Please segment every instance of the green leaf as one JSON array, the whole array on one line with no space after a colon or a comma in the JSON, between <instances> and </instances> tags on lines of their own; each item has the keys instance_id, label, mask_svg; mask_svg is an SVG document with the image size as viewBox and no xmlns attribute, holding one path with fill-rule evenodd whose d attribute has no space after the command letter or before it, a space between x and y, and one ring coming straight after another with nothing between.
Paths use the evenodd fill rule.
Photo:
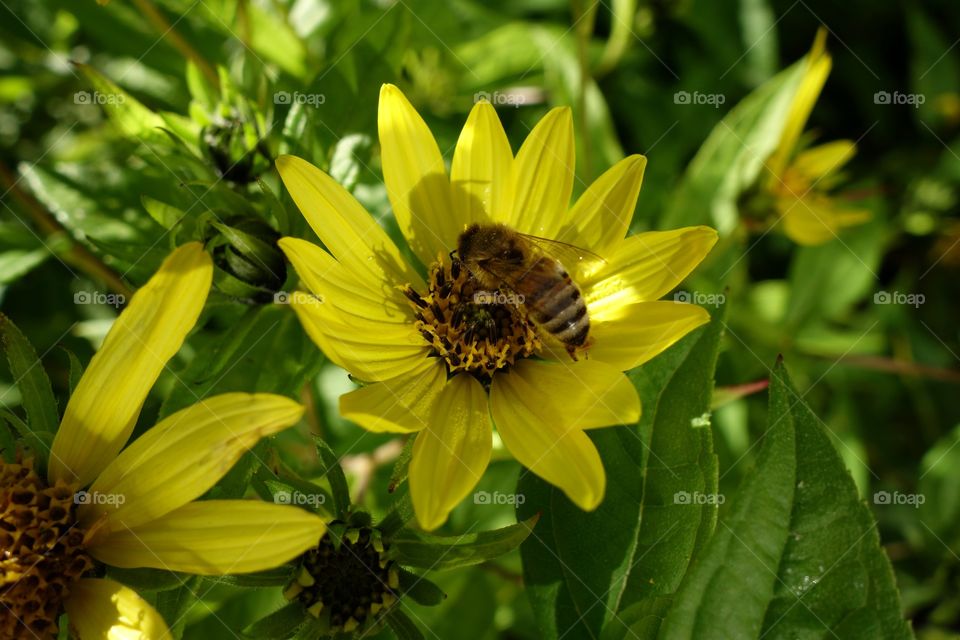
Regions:
<instances>
[{"instance_id":1,"label":"green leaf","mask_svg":"<svg viewBox=\"0 0 960 640\"><path fill-rule=\"evenodd\" d=\"M291 602L275 612L260 620L243 630L244 637L260 640L284 640L293 636L306 619L306 613L302 605L296 602Z\"/></svg>"},{"instance_id":2,"label":"green leaf","mask_svg":"<svg viewBox=\"0 0 960 640\"><path fill-rule=\"evenodd\" d=\"M705 637L747 637L782 638L812 637L867 638L909 638L913 636L901 615L901 609L889 562L881 548L874 518L860 499L853 480L817 419L792 388L783 364L779 362L771 381L769 423L754 469L746 476L728 512L676 596L659 635L665 640Z\"/></svg>"},{"instance_id":3,"label":"green leaf","mask_svg":"<svg viewBox=\"0 0 960 640\"><path fill-rule=\"evenodd\" d=\"M94 93L79 91L76 99L101 105L110 119L125 136L140 139L146 142L154 142L165 145L168 141L167 135L159 129L165 125L163 118L149 109L125 91L90 66L77 63L77 67L93 86Z\"/></svg>"},{"instance_id":4,"label":"green leaf","mask_svg":"<svg viewBox=\"0 0 960 640\"><path fill-rule=\"evenodd\" d=\"M145 195L142 195L141 201L148 214L159 224L166 229L170 229L186 216L184 212L178 208Z\"/></svg>"},{"instance_id":5,"label":"green leaf","mask_svg":"<svg viewBox=\"0 0 960 640\"><path fill-rule=\"evenodd\" d=\"M801 60L757 88L728 113L712 131L688 167L661 220L661 228L669 229L698 224L709 224L725 235L732 231L738 224L737 198L755 183L765 162L777 147L791 103L805 68L806 60Z\"/></svg>"},{"instance_id":6,"label":"green leaf","mask_svg":"<svg viewBox=\"0 0 960 640\"><path fill-rule=\"evenodd\" d=\"M15 462L17 450L16 441L14 434L6 420L0 415L0 456L6 464Z\"/></svg>"},{"instance_id":7,"label":"green leaf","mask_svg":"<svg viewBox=\"0 0 960 640\"><path fill-rule=\"evenodd\" d=\"M630 375L641 396L643 415L639 424L590 431L591 436L600 453L608 477L606 495L598 510L585 514L556 489L530 474L523 475L516 491L527 499L519 510L520 517L537 509L543 510L543 521L521 548L525 582L540 628L549 636L575 630L582 637L597 637L605 626L620 624L614 613L636 602L674 593L693 555L712 531L716 516L716 504L676 504L675 495L711 495L717 493L717 466L710 428L694 427L709 411L715 364L723 327L723 308L719 308L708 325Z\"/></svg>"},{"instance_id":8,"label":"green leaf","mask_svg":"<svg viewBox=\"0 0 960 640\"><path fill-rule=\"evenodd\" d=\"M70 394L72 395L78 384L84 372L84 366L73 352L68 349L61 347L61 348L67 355L69 363L69 374L68 378Z\"/></svg>"},{"instance_id":9,"label":"green leaf","mask_svg":"<svg viewBox=\"0 0 960 640\"><path fill-rule=\"evenodd\" d=\"M181 587L186 581L188 576L184 576L175 572L148 568L140 568L132 569L113 567L109 567L108 574L110 578L139 591L148 592L169 590Z\"/></svg>"},{"instance_id":10,"label":"green leaf","mask_svg":"<svg viewBox=\"0 0 960 640\"><path fill-rule=\"evenodd\" d=\"M343 518L349 510L351 505L348 482L336 454L324 440L318 436L313 437L322 469L321 473L330 485L334 509L337 517Z\"/></svg>"},{"instance_id":11,"label":"green leaf","mask_svg":"<svg viewBox=\"0 0 960 640\"><path fill-rule=\"evenodd\" d=\"M431 570L443 570L478 564L498 557L514 549L522 543L531 532L539 519L538 514L512 525L499 529L448 537L436 536L406 529L390 539L391 549L400 563L406 566Z\"/></svg>"},{"instance_id":12,"label":"green leaf","mask_svg":"<svg viewBox=\"0 0 960 640\"><path fill-rule=\"evenodd\" d=\"M239 587L250 588L285 586L291 581L294 570L293 565L281 565L281 566L259 572L246 574L213 576L203 578L213 584L221 584Z\"/></svg>"},{"instance_id":13,"label":"green leaf","mask_svg":"<svg viewBox=\"0 0 960 640\"><path fill-rule=\"evenodd\" d=\"M435 584L424 577L412 573L401 568L399 571L400 589L404 596L410 598L419 604L427 606L434 606L439 604L446 598L446 594Z\"/></svg>"},{"instance_id":14,"label":"green leaf","mask_svg":"<svg viewBox=\"0 0 960 640\"><path fill-rule=\"evenodd\" d=\"M57 405L48 376L32 345L23 334L7 316L0 314L0 342L3 346L13 379L21 394L23 405L27 415L26 433L20 433L23 437L36 441L35 434L42 432L56 433L59 423L59 417ZM48 450L44 447L34 446L38 442L32 442L41 468L45 468Z\"/></svg>"},{"instance_id":15,"label":"green leaf","mask_svg":"<svg viewBox=\"0 0 960 640\"><path fill-rule=\"evenodd\" d=\"M0 284L9 284L19 279L52 255L50 251L44 248L38 248L31 250L13 249L0 253Z\"/></svg>"},{"instance_id":16,"label":"green leaf","mask_svg":"<svg viewBox=\"0 0 960 640\"><path fill-rule=\"evenodd\" d=\"M393 609L387 616L388 624L399 640L423 640L424 636L417 626L412 622L408 616L399 609Z\"/></svg>"}]
</instances>

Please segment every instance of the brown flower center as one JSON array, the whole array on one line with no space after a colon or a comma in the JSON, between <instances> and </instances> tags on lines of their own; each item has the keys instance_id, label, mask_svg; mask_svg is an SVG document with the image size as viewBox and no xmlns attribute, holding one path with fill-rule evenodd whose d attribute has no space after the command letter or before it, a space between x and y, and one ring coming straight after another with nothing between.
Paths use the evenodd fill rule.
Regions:
<instances>
[{"instance_id":1,"label":"brown flower center","mask_svg":"<svg viewBox=\"0 0 960 640\"><path fill-rule=\"evenodd\" d=\"M485 291L459 260L455 259L450 263L442 260L434 263L430 269L427 293L422 295L409 286L403 290L414 310L417 328L432 347L436 356L441 357L446 361L449 372L465 371L482 378L489 378L494 371L510 366L518 359L528 357L539 352L542 346L538 330L523 305L512 293L500 290Z\"/></svg>"},{"instance_id":2,"label":"brown flower center","mask_svg":"<svg viewBox=\"0 0 960 640\"><path fill-rule=\"evenodd\" d=\"M75 523L75 488L61 481L50 487L34 470L31 460L16 464L0 463L0 637L14 639L27 638L31 640L56 637L58 630L57 622L72 584L94 568L94 562L83 550L84 531Z\"/></svg>"},{"instance_id":3,"label":"brown flower center","mask_svg":"<svg viewBox=\"0 0 960 640\"><path fill-rule=\"evenodd\" d=\"M386 559L384 546L377 531L368 527L347 529L339 539L339 545L331 533L325 534L317 546L304 554L296 579L283 592L288 600L299 600L313 617L329 616L330 630L353 631L394 603L397 599L394 590L399 587L399 574L394 562Z\"/></svg>"}]
</instances>

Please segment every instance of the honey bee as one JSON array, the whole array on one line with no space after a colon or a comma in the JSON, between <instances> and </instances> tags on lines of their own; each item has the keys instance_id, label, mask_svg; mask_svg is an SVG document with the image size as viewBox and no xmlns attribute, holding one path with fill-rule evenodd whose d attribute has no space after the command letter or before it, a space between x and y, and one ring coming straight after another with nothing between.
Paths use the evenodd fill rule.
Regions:
<instances>
[{"instance_id":1,"label":"honey bee","mask_svg":"<svg viewBox=\"0 0 960 640\"><path fill-rule=\"evenodd\" d=\"M503 224L474 224L468 226L459 237L456 251L457 256L482 286L494 291L506 290L525 306L534 322L541 328L562 343L573 360L577 360L577 352L589 346L590 322L586 304L579 289L559 259L548 254L555 248L577 249L570 245L520 233Z\"/></svg>"}]
</instances>

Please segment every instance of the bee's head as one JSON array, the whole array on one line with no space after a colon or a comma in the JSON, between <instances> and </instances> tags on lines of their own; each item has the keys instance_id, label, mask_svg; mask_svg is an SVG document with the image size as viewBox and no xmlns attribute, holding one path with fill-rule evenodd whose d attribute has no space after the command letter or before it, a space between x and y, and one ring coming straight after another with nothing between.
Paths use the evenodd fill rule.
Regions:
<instances>
[{"instance_id":1,"label":"bee's head","mask_svg":"<svg viewBox=\"0 0 960 640\"><path fill-rule=\"evenodd\" d=\"M504 241L509 235L508 230L501 224L483 224L473 223L466 227L459 237L456 253L461 260L467 263L477 263L497 257L503 251Z\"/></svg>"}]
</instances>

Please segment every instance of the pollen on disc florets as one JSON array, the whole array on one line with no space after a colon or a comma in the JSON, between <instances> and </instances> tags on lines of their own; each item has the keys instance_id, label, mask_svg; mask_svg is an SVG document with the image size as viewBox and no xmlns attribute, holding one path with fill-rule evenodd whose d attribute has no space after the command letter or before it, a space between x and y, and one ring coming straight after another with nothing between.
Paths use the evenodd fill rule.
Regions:
<instances>
[{"instance_id":1,"label":"pollen on disc florets","mask_svg":"<svg viewBox=\"0 0 960 640\"><path fill-rule=\"evenodd\" d=\"M299 601L313 617L328 619L331 631L351 632L373 619L397 601L395 590L399 587L399 571L394 561L387 558L385 546L378 530L368 527L345 529L336 541L330 532L323 536L318 545L304 554L294 580L283 593L287 599Z\"/></svg>"},{"instance_id":2,"label":"pollen on disc florets","mask_svg":"<svg viewBox=\"0 0 960 640\"><path fill-rule=\"evenodd\" d=\"M518 360L538 353L542 345L537 327L529 317L525 307L510 294L499 290L491 291L485 290L456 257L451 263L440 259L431 266L428 281L428 291L422 295L408 285L403 290L414 310L417 329L433 347L435 354L446 361L450 373L464 371L488 377L496 370L510 366Z\"/></svg>"},{"instance_id":3,"label":"pollen on disc florets","mask_svg":"<svg viewBox=\"0 0 960 640\"><path fill-rule=\"evenodd\" d=\"M59 480L51 487L34 470L31 460L20 463L0 463L0 637L12 639L28 638L32 640L56 637L58 630L57 621L73 583L92 570L95 563L83 549L84 532L75 521L75 488Z\"/></svg>"}]
</instances>

